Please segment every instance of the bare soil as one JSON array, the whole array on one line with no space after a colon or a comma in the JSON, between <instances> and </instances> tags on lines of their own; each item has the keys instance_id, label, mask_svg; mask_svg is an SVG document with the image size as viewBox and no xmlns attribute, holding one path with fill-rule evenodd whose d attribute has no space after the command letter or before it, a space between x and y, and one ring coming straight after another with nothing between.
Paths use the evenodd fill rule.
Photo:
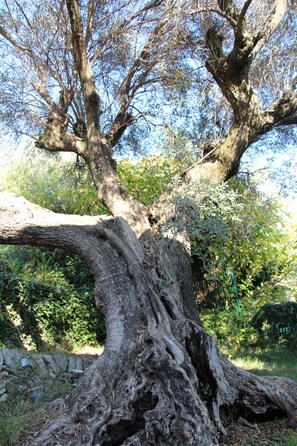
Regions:
<instances>
[{"instance_id":1,"label":"bare soil","mask_svg":"<svg viewBox=\"0 0 297 446\"><path fill-rule=\"evenodd\" d=\"M238 419L238 423L232 425L228 428L230 436L228 438L222 445L227 446L233 445L240 446L297 446L297 433L288 428L287 420L276 420L272 422L266 422L257 424L249 423L242 419Z\"/></svg>"}]
</instances>

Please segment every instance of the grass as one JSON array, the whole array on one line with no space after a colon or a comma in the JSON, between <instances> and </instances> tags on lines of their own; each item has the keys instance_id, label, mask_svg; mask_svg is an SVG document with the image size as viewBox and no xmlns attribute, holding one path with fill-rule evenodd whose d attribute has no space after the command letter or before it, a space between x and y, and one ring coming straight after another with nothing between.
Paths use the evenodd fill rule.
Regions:
<instances>
[{"instance_id":1,"label":"grass","mask_svg":"<svg viewBox=\"0 0 297 446\"><path fill-rule=\"evenodd\" d=\"M289 350L280 345L279 347L261 350L256 350L243 352L239 352L235 354L230 354L228 355L230 359L235 365L258 375L265 376L279 376L289 378L297 382L297 351Z\"/></svg>"},{"instance_id":2,"label":"grass","mask_svg":"<svg viewBox=\"0 0 297 446\"><path fill-rule=\"evenodd\" d=\"M235 365L260 376L277 376L289 378L297 382L297 351L288 350L283 344L272 348L252 350L241 352L224 352ZM273 433L267 436L265 440L257 438L257 435L242 442L240 446L261 446L265 445L274 446L297 446L297 433L285 428L276 434ZM278 431L277 419L275 422L275 430Z\"/></svg>"},{"instance_id":3,"label":"grass","mask_svg":"<svg viewBox=\"0 0 297 446\"><path fill-rule=\"evenodd\" d=\"M19 399L21 400L13 400L5 402L0 404L0 446L12 446L16 444L27 425L40 415L41 411L40 407L34 404L27 400Z\"/></svg>"},{"instance_id":4,"label":"grass","mask_svg":"<svg viewBox=\"0 0 297 446\"><path fill-rule=\"evenodd\" d=\"M269 439L269 443L266 443L267 445L272 446L297 446L297 434L293 432L286 437L284 438L280 438L276 435L272 435ZM263 446L263 441L261 440L259 441L255 438L253 438L247 442L243 442L242 446Z\"/></svg>"},{"instance_id":5,"label":"grass","mask_svg":"<svg viewBox=\"0 0 297 446\"><path fill-rule=\"evenodd\" d=\"M15 383L15 388L6 402L0 403L0 446L13 446L17 444L25 430L32 425L32 420L35 422L43 416L43 408L45 404L57 398L66 396L72 389L72 386L68 380L57 380L49 378L45 387L44 401L41 403L35 404L28 399L25 395L20 394L20 392L17 388L17 383Z\"/></svg>"}]
</instances>

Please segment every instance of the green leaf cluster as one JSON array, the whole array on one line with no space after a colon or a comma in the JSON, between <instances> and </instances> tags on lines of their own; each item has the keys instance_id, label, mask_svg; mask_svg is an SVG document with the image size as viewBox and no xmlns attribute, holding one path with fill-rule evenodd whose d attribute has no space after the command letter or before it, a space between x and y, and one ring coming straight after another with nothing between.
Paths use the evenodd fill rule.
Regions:
<instances>
[{"instance_id":1,"label":"green leaf cluster","mask_svg":"<svg viewBox=\"0 0 297 446\"><path fill-rule=\"evenodd\" d=\"M196 182L179 189L179 193L174 200L176 211L175 218L167 222L168 228L174 231L187 234L191 241L193 273L198 305L203 323L208 330L218 338L219 343L232 345L235 349L245 345L254 345L264 340L250 322L257 309L268 303L278 303L297 298L297 283L296 276L297 252L296 223L289 219L282 204L278 198L270 197L259 192L256 184L238 179L228 184L216 186L206 182Z\"/></svg>"},{"instance_id":2,"label":"green leaf cluster","mask_svg":"<svg viewBox=\"0 0 297 446\"><path fill-rule=\"evenodd\" d=\"M98 199L89 173L83 161L75 157L65 160L59 154L47 152L33 147L27 147L24 153L18 158L11 163L2 179L3 183L7 189L21 195L39 205L58 213L79 214L97 215L108 212Z\"/></svg>"},{"instance_id":3,"label":"green leaf cluster","mask_svg":"<svg viewBox=\"0 0 297 446\"><path fill-rule=\"evenodd\" d=\"M0 303L1 315L0 344L8 346L24 346L31 349L43 349L59 345L63 348L70 348L76 345L95 345L98 341L103 342L105 337L105 324L103 318L95 308L93 292L93 279L90 271L78 256L70 256L58 250L51 252L37 248L25 247L20 248L8 247L1 251L2 264L6 264L6 269L0 272ZM30 260L25 263L26 258Z\"/></svg>"},{"instance_id":4,"label":"green leaf cluster","mask_svg":"<svg viewBox=\"0 0 297 446\"><path fill-rule=\"evenodd\" d=\"M135 162L133 162L127 158L121 160L118 164L118 173L120 177L126 185L134 197L138 199L143 205L149 205L164 192L165 192L168 186L180 170L178 160L172 156L167 156L162 155L154 157L150 156L144 157Z\"/></svg>"}]
</instances>

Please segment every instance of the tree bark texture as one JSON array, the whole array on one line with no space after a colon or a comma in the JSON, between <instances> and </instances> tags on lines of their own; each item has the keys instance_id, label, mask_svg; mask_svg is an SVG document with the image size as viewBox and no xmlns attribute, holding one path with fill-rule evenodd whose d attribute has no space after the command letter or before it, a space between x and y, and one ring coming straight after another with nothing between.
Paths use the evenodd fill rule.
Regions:
<instances>
[{"instance_id":1,"label":"tree bark texture","mask_svg":"<svg viewBox=\"0 0 297 446\"><path fill-rule=\"evenodd\" d=\"M89 20L85 29L78 0L66 0L70 29L75 79L79 78L85 118L86 133L79 136L69 131L67 111L72 97L70 91L64 105L51 100L44 84L33 86L50 108L44 133L37 142L38 147L53 151L71 151L83 157L89 168L99 197L114 217L86 217L59 215L42 209L16 196L0 193L0 244L29 244L61 248L81 255L94 272L96 305L105 315L107 326L106 348L103 354L89 369L78 386L54 412L48 412L39 428L25 443L31 446L75 445L126 446L216 446L228 432L228 424L240 417L253 421L262 421L286 415L292 424L297 420L297 383L286 379L258 377L237 368L219 353L213 339L200 325L191 286L190 255L186 237L179 238L162 231L162 219L165 212L174 214L170 192L159 199L149 211L135 199L118 177L112 149L125 129L133 122L130 106L134 97L148 81L148 76L157 62L157 50L169 29L171 13L167 17L164 8L161 17L127 70L118 90L119 110L105 135L100 128L101 104L92 69L92 63L96 57L90 58L88 50L96 2L90 1ZM232 0L218 0L216 10L230 24L234 32L234 44L228 55L224 53L220 36L215 49L211 40L217 37L214 28L207 33L210 53L206 66L232 107L234 118L232 127L225 139L214 145L202 160L182 174L182 182L210 180L221 184L237 172L241 157L248 147L265 133L280 125L290 125L297 112L296 78L280 98L263 111L249 81L249 70L252 62L280 23L287 9L287 0L276 0L263 30L251 33L244 20L251 1L247 0L240 12ZM28 50L17 44L1 25L0 35L17 49L38 62ZM163 7L167 2L153 1L143 6L144 16L149 8ZM158 227L158 245L151 228ZM125 20L119 26L125 28Z\"/></svg>"},{"instance_id":2,"label":"tree bark texture","mask_svg":"<svg viewBox=\"0 0 297 446\"><path fill-rule=\"evenodd\" d=\"M191 307L184 305L181 290L176 281L146 253L126 221L120 218L65 216L46 211L17 196L1 193L0 243L35 244L50 247L59 247L80 254L92 268L96 281L95 293L97 306L105 314L107 325L106 347L102 356L88 369L79 385L65 400L56 412L48 413L36 434L20 444L36 446L71 445L99 445L103 446L128 445L192 445L207 446L218 445L221 438L228 434L228 424L240 416L252 421L262 421L285 415L293 421L297 414L297 383L286 379L258 377L237 368L219 353L212 337L203 330L195 314L189 314Z\"/></svg>"}]
</instances>

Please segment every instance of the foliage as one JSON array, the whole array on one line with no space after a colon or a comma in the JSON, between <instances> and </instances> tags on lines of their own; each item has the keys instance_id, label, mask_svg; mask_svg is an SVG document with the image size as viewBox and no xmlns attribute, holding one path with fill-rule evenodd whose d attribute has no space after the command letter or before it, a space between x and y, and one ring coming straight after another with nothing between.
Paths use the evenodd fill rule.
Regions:
<instances>
[{"instance_id":1,"label":"foliage","mask_svg":"<svg viewBox=\"0 0 297 446\"><path fill-rule=\"evenodd\" d=\"M257 331L250 323L249 317L243 317L239 315L235 308L235 304L228 304L227 302L225 308L220 307L216 307L209 309L203 309L200 313L201 320L205 329L215 337L218 344L221 348L227 348L236 351L243 347L254 346L259 343L259 335Z\"/></svg>"},{"instance_id":2,"label":"foliage","mask_svg":"<svg viewBox=\"0 0 297 446\"><path fill-rule=\"evenodd\" d=\"M26 198L41 206L60 213L97 215L107 212L103 205L98 200L89 172L82 160L75 157L67 161L62 159L59 154L47 152L28 146L20 158L11 162L2 180L7 189L18 194L22 194Z\"/></svg>"},{"instance_id":3,"label":"foliage","mask_svg":"<svg viewBox=\"0 0 297 446\"><path fill-rule=\"evenodd\" d=\"M104 322L94 304L92 275L86 266L82 269L83 262L76 256L62 255L59 251L49 252L35 248L23 247L22 249L7 248L0 253L7 259L12 259L11 263L17 272L17 266L26 265L21 274L0 272L0 300L2 308L2 321L0 333L0 341L11 346L23 344L31 348L39 348L53 346L57 344L72 345L95 344L98 340L103 341L105 334ZM25 258L31 258L29 262L23 263L21 255ZM61 262L64 256L64 263Z\"/></svg>"},{"instance_id":4,"label":"foliage","mask_svg":"<svg viewBox=\"0 0 297 446\"><path fill-rule=\"evenodd\" d=\"M60 213L97 215L109 213L98 200L89 172L83 161L75 158L65 160L56 154L51 154L35 148L27 147L20 158L11 162L2 178L3 185L9 190L19 194L39 205ZM168 155L139 157L134 162L127 158L123 158L118 161L118 174L134 196L141 202L146 205L150 204L165 191L168 185L181 169L181 161L180 156Z\"/></svg>"},{"instance_id":5,"label":"foliage","mask_svg":"<svg viewBox=\"0 0 297 446\"><path fill-rule=\"evenodd\" d=\"M165 155L152 157L152 156L143 157L133 163L127 158L121 160L118 164L118 171L119 175L130 191L139 201L145 205L149 205L157 198L166 191L168 185L178 173L180 169L178 159L171 156L166 156Z\"/></svg>"},{"instance_id":6,"label":"foliage","mask_svg":"<svg viewBox=\"0 0 297 446\"><path fill-rule=\"evenodd\" d=\"M256 183L237 179L229 184L214 186L207 182L193 183L179 189L179 193L174 199L176 210L176 219L167 223L172 231L187 231L191 239L194 278L196 282L198 304L205 327L217 336L220 344L230 344L238 347L247 344L254 344L260 340L259 334L249 323L256 309L272 301L283 301L287 294L292 298L296 292L296 280L293 273L296 260L295 244L296 236L295 227L287 220L279 200L259 194ZM96 201L95 193L90 186L91 180L84 165L79 171L72 160L64 161L55 155L46 155L35 149L27 149L21 160L8 171L6 182L8 187L39 203L60 212L103 212L100 203L93 205ZM59 288L70 286L69 294L78 293L88 307L89 314L93 314L92 292L93 276L82 260L57 250L53 252L34 248L4 248L2 259L2 271L12 270L14 275L43 284L50 294L52 285ZM147 206L167 189L169 184L174 184L177 173L184 164L181 158L181 152L168 144L168 156L144 157L133 162L126 157L118 162L118 172L134 196ZM234 292L229 273L234 274L244 316L239 317L235 302ZM2 316L5 320L6 339L14 330L2 305ZM101 340L103 335L103 320L95 330ZM95 339L86 334L87 327L82 328L82 339ZM201 282L210 286L209 291L201 292ZM62 314L63 303L56 310ZM73 338L78 342L77 332ZM69 312L75 309L69 305ZM36 177L36 169L41 174Z\"/></svg>"},{"instance_id":7,"label":"foliage","mask_svg":"<svg viewBox=\"0 0 297 446\"><path fill-rule=\"evenodd\" d=\"M239 214L242 206L239 202L237 193L225 184L219 185L215 185L207 181L201 181L199 182L193 182L179 189L178 194L174 196L174 201L176 212L176 218L168 223L169 228L174 231L187 232L190 238L192 254L200 259L205 269L209 267L210 258L216 258L216 251L223 250L228 234L228 226L231 221L239 221ZM217 245L217 250L212 253L213 245ZM218 262L223 263L224 260L221 255Z\"/></svg>"},{"instance_id":8,"label":"foliage","mask_svg":"<svg viewBox=\"0 0 297 446\"><path fill-rule=\"evenodd\" d=\"M2 291L0 295L1 315L1 341L13 345L22 345L26 340L30 347L39 347L44 344L53 345L60 342L82 344L86 343L93 344L98 340L103 341L105 336L104 320L94 307L93 289L94 281L91 271L80 258L58 250L51 251L32 247L7 247L1 249L0 258ZM79 171L72 161L63 161L58 155L49 155L37 149L27 148L23 156L8 169L4 182L10 190L22 194L28 199L57 212L76 213L102 213L103 208L96 198L89 175L84 165ZM150 157L142 158L137 164L123 158L119 163L119 173L136 197L145 204L151 203L165 188L177 171L174 161L161 156L154 158Z\"/></svg>"},{"instance_id":9,"label":"foliage","mask_svg":"<svg viewBox=\"0 0 297 446\"><path fill-rule=\"evenodd\" d=\"M58 250L51 251L32 247L5 247L0 251L1 281L0 303L2 320L0 338L2 343L13 345L22 345L25 341L30 348L40 348L43 344L52 345L59 343L93 344L98 340L102 342L105 336L104 320L95 308L93 294L94 280L91 271L80 258ZM8 169L4 182L10 190L22 194L29 200L58 212L77 213L102 213L103 208L96 198L87 169L83 165L79 171L72 161L63 161L58 155L49 155L37 149L27 148L23 156ZM174 161L164 157L147 157L134 164L126 158L119 162L119 173L136 197L145 204L151 203L165 188L177 171Z\"/></svg>"},{"instance_id":10,"label":"foliage","mask_svg":"<svg viewBox=\"0 0 297 446\"><path fill-rule=\"evenodd\" d=\"M226 272L231 271L235 276L240 297L250 296L257 289L272 278L281 277L281 273L287 274L294 260L292 256L295 240L292 232L288 232L289 225L285 225L284 216L279 202L260 194L253 183L245 183L241 181L236 184L214 186L207 183L191 184L181 190L179 195L175 197L176 219L168 224L175 230L188 232L191 241L192 255L199 259L201 268L208 279L215 279L226 282L227 278ZM288 271L284 270L288 264Z\"/></svg>"},{"instance_id":11,"label":"foliage","mask_svg":"<svg viewBox=\"0 0 297 446\"><path fill-rule=\"evenodd\" d=\"M278 341L281 339L285 339L290 343L295 343L296 347L297 317L297 303L293 302L283 302L279 304L267 304L258 310L252 319L251 323L267 341Z\"/></svg>"},{"instance_id":12,"label":"foliage","mask_svg":"<svg viewBox=\"0 0 297 446\"><path fill-rule=\"evenodd\" d=\"M253 345L264 340L251 324L251 320L257 308L271 302L281 302L296 296L297 285L295 267L297 262L296 249L296 227L288 217L279 199L262 194L258 191L257 184L239 179L226 185L214 186L205 182L189 184L178 191L181 193L175 197L176 218L166 223L171 230L187 233L191 241L193 274L197 293L197 301L204 327L218 338L219 345L227 344L237 348L244 345Z\"/></svg>"}]
</instances>

